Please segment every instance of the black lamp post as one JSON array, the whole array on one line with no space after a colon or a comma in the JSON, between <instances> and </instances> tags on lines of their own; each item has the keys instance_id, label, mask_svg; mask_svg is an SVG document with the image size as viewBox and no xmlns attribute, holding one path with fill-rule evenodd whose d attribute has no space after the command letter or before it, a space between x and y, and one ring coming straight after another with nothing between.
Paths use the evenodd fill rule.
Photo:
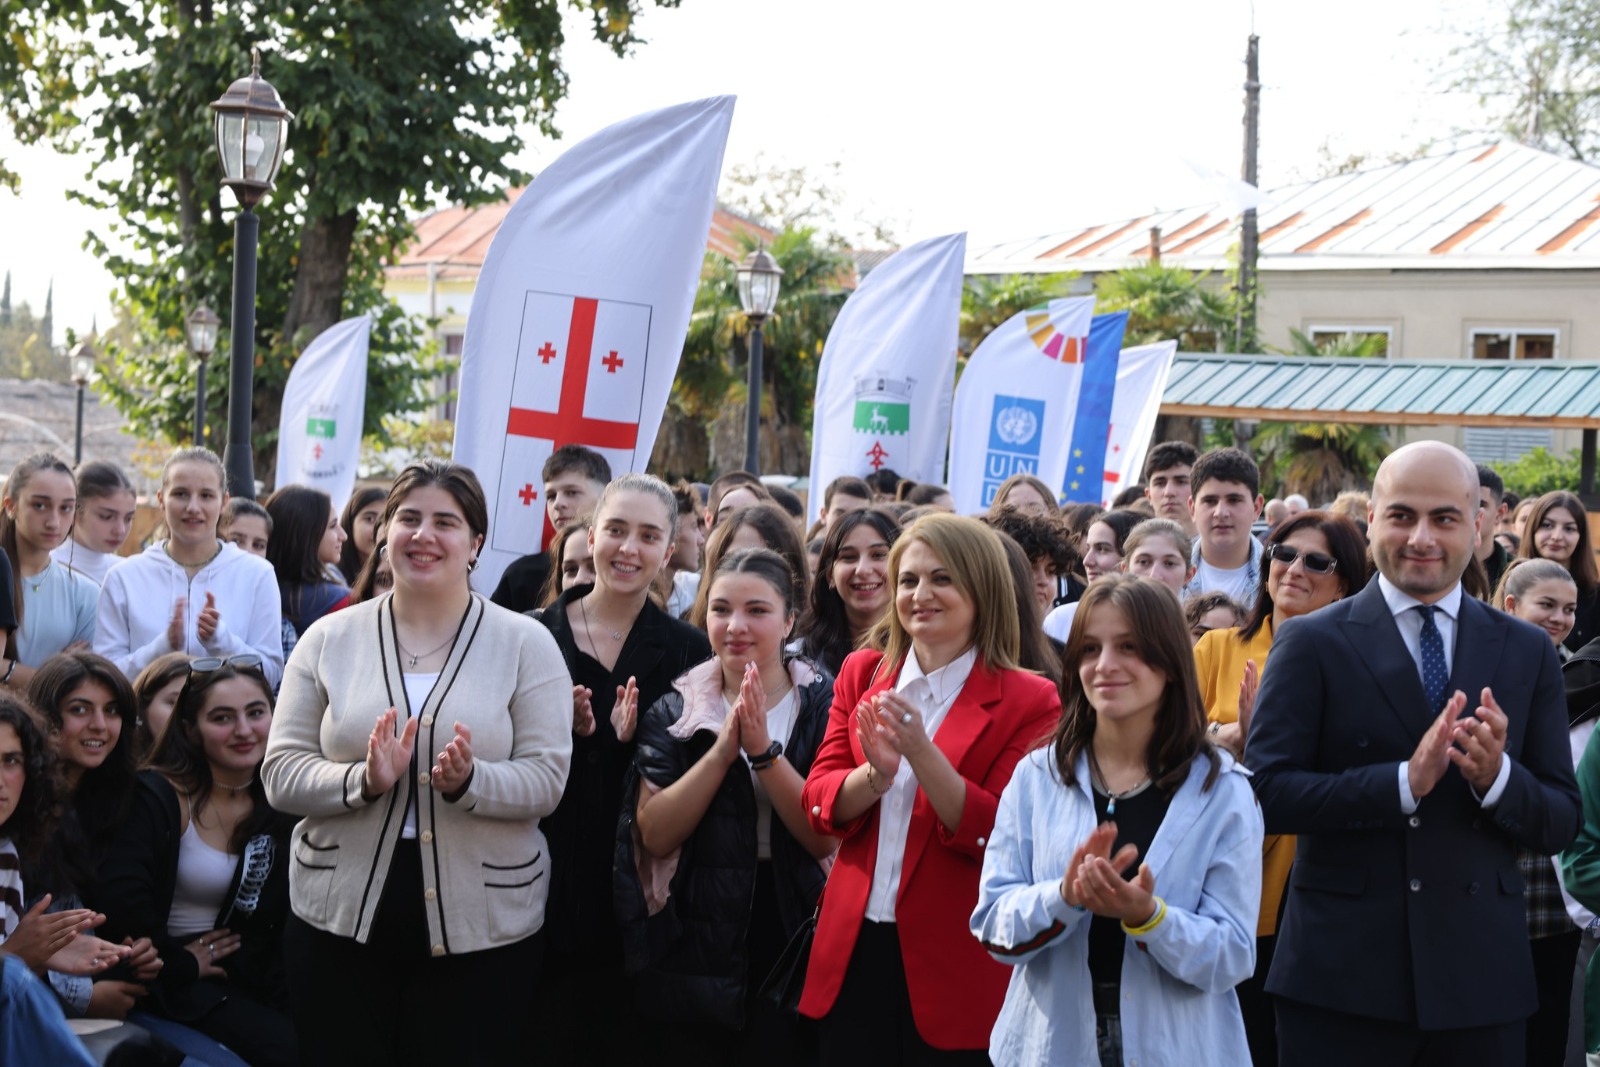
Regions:
<instances>
[{"instance_id":1,"label":"black lamp post","mask_svg":"<svg viewBox=\"0 0 1600 1067\"><path fill-rule=\"evenodd\" d=\"M737 282L741 306L750 325L747 426L744 467L752 474L760 475L759 448L760 406L762 382L763 323L775 308L783 272L771 255L763 248L759 248L743 259L737 270Z\"/></svg>"},{"instance_id":2,"label":"black lamp post","mask_svg":"<svg viewBox=\"0 0 1600 1067\"><path fill-rule=\"evenodd\" d=\"M256 274L259 221L252 209L271 191L282 162L288 124L292 117L274 88L259 75L259 50L252 50L252 74L235 81L221 98L210 105L214 112L215 140L223 171L223 183L232 189L242 208L235 221L235 251L227 440L224 458L230 495L253 499L255 495L251 438L252 418Z\"/></svg>"},{"instance_id":3,"label":"black lamp post","mask_svg":"<svg viewBox=\"0 0 1600 1067\"><path fill-rule=\"evenodd\" d=\"M206 401L206 374L208 361L215 349L220 322L218 316L205 304L187 316L186 325L190 351L197 363L197 376L194 415L194 445L201 446L205 445Z\"/></svg>"},{"instance_id":4,"label":"black lamp post","mask_svg":"<svg viewBox=\"0 0 1600 1067\"><path fill-rule=\"evenodd\" d=\"M77 387L74 462L75 466L82 462L84 414L86 388L92 378L96 354L92 345L86 341L73 346L69 355L71 379Z\"/></svg>"}]
</instances>

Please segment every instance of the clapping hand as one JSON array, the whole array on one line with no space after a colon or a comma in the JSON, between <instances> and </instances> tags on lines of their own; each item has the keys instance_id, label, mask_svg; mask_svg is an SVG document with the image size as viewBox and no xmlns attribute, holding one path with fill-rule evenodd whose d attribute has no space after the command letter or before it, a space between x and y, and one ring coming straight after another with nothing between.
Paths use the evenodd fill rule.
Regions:
<instances>
[{"instance_id":1,"label":"clapping hand","mask_svg":"<svg viewBox=\"0 0 1600 1067\"><path fill-rule=\"evenodd\" d=\"M865 760L878 780L884 783L891 783L898 772L902 756L900 751L891 745L884 733L886 728L879 721L880 708L876 698L867 698L860 703L855 712L857 740L862 749ZM874 790L888 790L886 784L880 787L875 786Z\"/></svg>"},{"instance_id":2,"label":"clapping hand","mask_svg":"<svg viewBox=\"0 0 1600 1067\"><path fill-rule=\"evenodd\" d=\"M1466 705L1466 695L1458 690L1450 698L1423 736L1407 765L1408 783L1413 799L1419 801L1435 788L1450 764L1458 755L1451 749L1458 729L1457 721Z\"/></svg>"},{"instance_id":3,"label":"clapping hand","mask_svg":"<svg viewBox=\"0 0 1600 1067\"><path fill-rule=\"evenodd\" d=\"M1083 890L1080 883L1084 867L1093 859L1110 859L1110 850L1116 839L1116 826L1114 822L1106 822L1098 825L1075 850L1066 867L1061 886L1061 894L1064 901L1070 905L1081 908L1088 907L1083 900ZM1122 848L1111 862L1116 870L1123 870L1137 859L1138 849L1129 843Z\"/></svg>"},{"instance_id":4,"label":"clapping hand","mask_svg":"<svg viewBox=\"0 0 1600 1067\"><path fill-rule=\"evenodd\" d=\"M630 676L626 686L617 686L617 697L610 717L610 721L618 740L625 743L631 741L636 731L639 694L636 678Z\"/></svg>"},{"instance_id":5,"label":"clapping hand","mask_svg":"<svg viewBox=\"0 0 1600 1067\"><path fill-rule=\"evenodd\" d=\"M172 613L166 633L168 644L175 651L186 651L185 624L186 598L180 596L174 600Z\"/></svg>"},{"instance_id":6,"label":"clapping hand","mask_svg":"<svg viewBox=\"0 0 1600 1067\"><path fill-rule=\"evenodd\" d=\"M592 706L592 690L581 685L573 686L574 713L573 718L573 733L581 737L588 737L594 734L596 727Z\"/></svg>"},{"instance_id":7,"label":"clapping hand","mask_svg":"<svg viewBox=\"0 0 1600 1067\"><path fill-rule=\"evenodd\" d=\"M897 754L914 759L930 743L920 711L900 693L888 690L878 693L876 715L879 735Z\"/></svg>"},{"instance_id":8,"label":"clapping hand","mask_svg":"<svg viewBox=\"0 0 1600 1067\"><path fill-rule=\"evenodd\" d=\"M1473 715L1454 721L1451 739L1453 743L1447 750L1448 759L1455 764L1480 797L1488 792L1499 773L1505 747L1508 719L1496 701L1490 689L1486 687L1481 692L1482 703Z\"/></svg>"},{"instance_id":9,"label":"clapping hand","mask_svg":"<svg viewBox=\"0 0 1600 1067\"><path fill-rule=\"evenodd\" d=\"M48 961L69 944L81 931L85 931L104 921L104 917L86 909L73 909L47 914L46 910L51 902L51 895L46 894L22 916L11 934L0 947L7 953L18 956L34 971L42 970Z\"/></svg>"},{"instance_id":10,"label":"clapping hand","mask_svg":"<svg viewBox=\"0 0 1600 1067\"><path fill-rule=\"evenodd\" d=\"M409 718L397 737L395 729L398 713L396 707L390 707L378 717L369 739L363 790L368 797L376 798L387 792L408 772L418 726L418 719Z\"/></svg>"},{"instance_id":11,"label":"clapping hand","mask_svg":"<svg viewBox=\"0 0 1600 1067\"><path fill-rule=\"evenodd\" d=\"M737 698L732 711L732 716L738 718L741 749L750 757L760 757L766 753L771 744L765 709L766 695L757 666L753 661L746 664Z\"/></svg>"},{"instance_id":12,"label":"clapping hand","mask_svg":"<svg viewBox=\"0 0 1600 1067\"><path fill-rule=\"evenodd\" d=\"M216 635L220 622L220 614L216 606L214 593L208 591L205 596L205 605L197 617L197 635L202 644L209 648Z\"/></svg>"},{"instance_id":13,"label":"clapping hand","mask_svg":"<svg viewBox=\"0 0 1600 1067\"><path fill-rule=\"evenodd\" d=\"M711 752L720 762L721 766L729 768L738 757L740 748L741 722L738 714L729 714L725 719L712 748Z\"/></svg>"},{"instance_id":14,"label":"clapping hand","mask_svg":"<svg viewBox=\"0 0 1600 1067\"><path fill-rule=\"evenodd\" d=\"M1152 916L1156 908L1153 897L1154 877L1147 864L1141 864L1133 878L1124 878L1121 873L1138 858L1138 848L1127 843L1111 858L1110 849L1115 842L1117 826L1112 821L1098 825L1075 851L1068 864L1060 894L1069 905L1085 909L1099 916L1116 919L1131 926L1142 924Z\"/></svg>"},{"instance_id":15,"label":"clapping hand","mask_svg":"<svg viewBox=\"0 0 1600 1067\"><path fill-rule=\"evenodd\" d=\"M470 729L459 721L454 724L455 736L439 754L431 775L433 787L447 798L453 798L463 790L471 779L473 762Z\"/></svg>"}]
</instances>

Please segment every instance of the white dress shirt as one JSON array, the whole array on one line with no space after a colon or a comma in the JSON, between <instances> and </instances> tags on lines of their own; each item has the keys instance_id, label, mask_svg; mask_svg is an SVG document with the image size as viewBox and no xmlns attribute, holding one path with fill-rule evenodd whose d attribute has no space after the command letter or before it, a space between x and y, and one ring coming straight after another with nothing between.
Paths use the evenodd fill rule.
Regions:
<instances>
[{"instance_id":1,"label":"white dress shirt","mask_svg":"<svg viewBox=\"0 0 1600 1067\"><path fill-rule=\"evenodd\" d=\"M1424 603L1399 589L1380 573L1377 579L1380 589L1410 656L1421 675L1421 644L1422 616L1414 609ZM1439 609L1433 617L1442 641L1447 674L1453 673L1453 656L1463 592L1459 581L1447 594L1432 605ZM1401 808L1405 814L1415 813L1419 804L1409 787L1409 760L1399 764L1398 779ZM1479 801L1484 808L1492 807L1502 795L1509 777L1509 757L1503 757L1495 781ZM1475 707L1476 694L1468 694L1469 706Z\"/></svg>"},{"instance_id":2,"label":"white dress shirt","mask_svg":"<svg viewBox=\"0 0 1600 1067\"><path fill-rule=\"evenodd\" d=\"M880 809L876 859L865 914L866 920L888 923L895 922L895 907L899 889L911 815L918 785L908 761L902 758L892 785L879 801ZM932 739L968 679L976 661L976 649L972 648L941 668L925 674L914 650L907 655L894 689L920 709L925 733Z\"/></svg>"}]
</instances>

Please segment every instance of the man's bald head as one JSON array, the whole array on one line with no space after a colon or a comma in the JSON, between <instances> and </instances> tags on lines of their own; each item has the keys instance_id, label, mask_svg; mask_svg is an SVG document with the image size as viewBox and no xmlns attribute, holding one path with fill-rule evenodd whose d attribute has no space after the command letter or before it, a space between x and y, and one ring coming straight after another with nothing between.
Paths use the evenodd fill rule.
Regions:
<instances>
[{"instance_id":1,"label":"man's bald head","mask_svg":"<svg viewBox=\"0 0 1600 1067\"><path fill-rule=\"evenodd\" d=\"M1474 551L1480 515L1477 468L1460 450L1440 442L1426 441L1403 446L1383 461L1376 475L1369 513L1369 539L1377 569L1396 587L1426 604L1439 600L1457 584Z\"/></svg>"}]
</instances>

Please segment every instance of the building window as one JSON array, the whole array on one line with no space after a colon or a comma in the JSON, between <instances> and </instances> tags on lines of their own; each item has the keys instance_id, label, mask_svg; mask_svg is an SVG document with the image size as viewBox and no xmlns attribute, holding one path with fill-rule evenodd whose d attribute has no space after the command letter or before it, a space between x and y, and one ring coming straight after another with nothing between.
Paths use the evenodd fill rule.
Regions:
<instances>
[{"instance_id":1,"label":"building window","mask_svg":"<svg viewBox=\"0 0 1600 1067\"><path fill-rule=\"evenodd\" d=\"M1348 355L1358 354L1376 358L1387 358L1392 352L1393 328L1384 326L1327 324L1314 324L1308 327L1306 333L1319 350L1332 350L1335 354Z\"/></svg>"},{"instance_id":2,"label":"building window","mask_svg":"<svg viewBox=\"0 0 1600 1067\"><path fill-rule=\"evenodd\" d=\"M1470 353L1472 359L1499 360L1551 360L1556 358L1559 336L1555 330L1473 329L1470 335Z\"/></svg>"},{"instance_id":3,"label":"building window","mask_svg":"<svg viewBox=\"0 0 1600 1067\"><path fill-rule=\"evenodd\" d=\"M456 416L457 394L460 379L459 370L460 359L464 348L464 334L452 333L443 335L443 354L455 361L435 383L435 396L440 397L441 401L437 409L437 418L453 422Z\"/></svg>"}]
</instances>

